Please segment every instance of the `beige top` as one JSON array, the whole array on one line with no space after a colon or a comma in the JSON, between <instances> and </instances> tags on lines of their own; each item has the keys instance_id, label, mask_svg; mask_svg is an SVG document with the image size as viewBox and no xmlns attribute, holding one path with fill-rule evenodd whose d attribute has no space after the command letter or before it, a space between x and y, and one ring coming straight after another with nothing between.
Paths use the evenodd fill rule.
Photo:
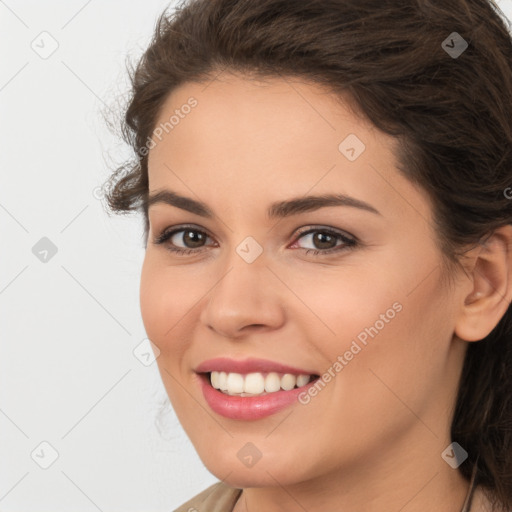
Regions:
<instances>
[{"instance_id":1,"label":"beige top","mask_svg":"<svg viewBox=\"0 0 512 512\"><path fill-rule=\"evenodd\" d=\"M242 489L233 488L228 486L222 482L217 482L200 493L173 511L176 512L232 512L236 502L242 493Z\"/></svg>"},{"instance_id":2,"label":"beige top","mask_svg":"<svg viewBox=\"0 0 512 512\"><path fill-rule=\"evenodd\" d=\"M237 501L242 493L242 489L230 487L222 482L217 482L200 493L173 511L174 512L232 512ZM486 496L481 487L471 485L468 493L466 506L465 510L471 510L471 512L491 512L491 508Z\"/></svg>"}]
</instances>

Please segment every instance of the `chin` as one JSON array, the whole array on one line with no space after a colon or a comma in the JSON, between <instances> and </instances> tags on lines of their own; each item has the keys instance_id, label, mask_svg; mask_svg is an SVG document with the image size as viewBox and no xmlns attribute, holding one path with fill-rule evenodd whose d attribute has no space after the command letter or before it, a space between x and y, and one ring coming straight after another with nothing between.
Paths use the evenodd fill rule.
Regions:
<instances>
[{"instance_id":1,"label":"chin","mask_svg":"<svg viewBox=\"0 0 512 512\"><path fill-rule=\"evenodd\" d=\"M282 486L287 486L298 482L295 479L283 478L280 473L275 474L275 471L270 470L270 476L267 472L262 473L261 471L257 473L251 472L255 469L226 468L225 472L211 472L215 476L231 487L240 488L265 487L276 487L276 480ZM232 471L227 478L226 475L230 471Z\"/></svg>"},{"instance_id":2,"label":"chin","mask_svg":"<svg viewBox=\"0 0 512 512\"><path fill-rule=\"evenodd\" d=\"M231 487L239 488L262 487L275 487L277 482L283 486L296 484L307 479L306 475L295 472L290 472L290 464L282 460L280 465L276 460L267 459L265 463L262 458L256 464L251 467L245 467L234 454L234 463L231 457L229 461L223 460L213 456L210 461L206 458L202 460L208 471Z\"/></svg>"}]
</instances>

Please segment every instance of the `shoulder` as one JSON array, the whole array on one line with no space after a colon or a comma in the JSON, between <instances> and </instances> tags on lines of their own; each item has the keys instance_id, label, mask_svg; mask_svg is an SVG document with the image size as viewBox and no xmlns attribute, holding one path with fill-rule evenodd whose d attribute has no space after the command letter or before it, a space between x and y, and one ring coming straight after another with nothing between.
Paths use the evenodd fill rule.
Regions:
<instances>
[{"instance_id":1,"label":"shoulder","mask_svg":"<svg viewBox=\"0 0 512 512\"><path fill-rule=\"evenodd\" d=\"M242 493L242 489L230 487L222 482L217 482L174 510L174 512L231 512L237 500Z\"/></svg>"}]
</instances>

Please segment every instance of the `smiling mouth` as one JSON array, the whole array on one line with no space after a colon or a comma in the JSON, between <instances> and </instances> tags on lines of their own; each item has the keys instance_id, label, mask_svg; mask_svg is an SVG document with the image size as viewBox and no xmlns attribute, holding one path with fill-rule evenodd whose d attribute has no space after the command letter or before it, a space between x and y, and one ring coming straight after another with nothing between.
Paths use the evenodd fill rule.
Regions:
<instances>
[{"instance_id":1,"label":"smiling mouth","mask_svg":"<svg viewBox=\"0 0 512 512\"><path fill-rule=\"evenodd\" d=\"M314 374L311 375L303 374L296 375L288 373L268 372L255 372L244 374L232 372L213 371L204 374L209 384L215 389L226 395L244 397L264 396L281 391L291 391L289 390L300 388L320 377Z\"/></svg>"}]
</instances>

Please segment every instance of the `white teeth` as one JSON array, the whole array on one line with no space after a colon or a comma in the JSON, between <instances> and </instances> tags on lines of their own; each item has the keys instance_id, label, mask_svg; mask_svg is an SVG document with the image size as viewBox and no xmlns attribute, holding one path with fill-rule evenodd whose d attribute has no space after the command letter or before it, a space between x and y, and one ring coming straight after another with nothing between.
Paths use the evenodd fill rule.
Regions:
<instances>
[{"instance_id":1,"label":"white teeth","mask_svg":"<svg viewBox=\"0 0 512 512\"><path fill-rule=\"evenodd\" d=\"M272 392L279 391L281 386L281 380L278 374L274 372L271 372L266 376L265 381L265 391L268 392Z\"/></svg>"},{"instance_id":2,"label":"white teeth","mask_svg":"<svg viewBox=\"0 0 512 512\"><path fill-rule=\"evenodd\" d=\"M264 392L265 388L265 381L263 375L260 373L251 373L246 375L244 381L243 391L246 393L255 394L260 394Z\"/></svg>"},{"instance_id":3,"label":"white teeth","mask_svg":"<svg viewBox=\"0 0 512 512\"><path fill-rule=\"evenodd\" d=\"M285 390L290 390L294 388L297 380L296 376L291 374L285 374L281 379L281 387Z\"/></svg>"},{"instance_id":4,"label":"white teeth","mask_svg":"<svg viewBox=\"0 0 512 512\"><path fill-rule=\"evenodd\" d=\"M279 374L275 372L271 372L267 374L257 372L246 374L231 373L212 371L210 377L211 386L230 395L250 396L261 395L278 391L282 389L287 391L293 389L295 386L302 387L310 381L310 375Z\"/></svg>"},{"instance_id":5,"label":"white teeth","mask_svg":"<svg viewBox=\"0 0 512 512\"><path fill-rule=\"evenodd\" d=\"M217 373L218 375L218 389L225 391L227 391L227 376L226 372L213 372L212 373L213 376L213 373Z\"/></svg>"},{"instance_id":6,"label":"white teeth","mask_svg":"<svg viewBox=\"0 0 512 512\"><path fill-rule=\"evenodd\" d=\"M297 378L297 387L301 387L308 383L310 379L309 375L299 375Z\"/></svg>"},{"instance_id":7,"label":"white teeth","mask_svg":"<svg viewBox=\"0 0 512 512\"><path fill-rule=\"evenodd\" d=\"M212 372L211 375L210 380L211 378L211 384L213 388L219 389L220 388L219 381L219 372Z\"/></svg>"},{"instance_id":8,"label":"white teeth","mask_svg":"<svg viewBox=\"0 0 512 512\"><path fill-rule=\"evenodd\" d=\"M230 394L233 393L240 393L244 392L244 378L241 374L233 373L229 373L227 377L227 390Z\"/></svg>"}]
</instances>

